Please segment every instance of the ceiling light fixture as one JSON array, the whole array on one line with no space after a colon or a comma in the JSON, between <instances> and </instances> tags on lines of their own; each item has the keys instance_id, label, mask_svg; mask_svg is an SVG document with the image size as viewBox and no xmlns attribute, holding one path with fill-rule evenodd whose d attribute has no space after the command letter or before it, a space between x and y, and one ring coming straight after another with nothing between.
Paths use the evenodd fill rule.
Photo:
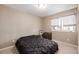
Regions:
<instances>
[{"instance_id":1,"label":"ceiling light fixture","mask_svg":"<svg viewBox=\"0 0 79 59\"><path fill-rule=\"evenodd\" d=\"M47 6L47 4L36 4L35 6L40 9L45 9Z\"/></svg>"}]
</instances>

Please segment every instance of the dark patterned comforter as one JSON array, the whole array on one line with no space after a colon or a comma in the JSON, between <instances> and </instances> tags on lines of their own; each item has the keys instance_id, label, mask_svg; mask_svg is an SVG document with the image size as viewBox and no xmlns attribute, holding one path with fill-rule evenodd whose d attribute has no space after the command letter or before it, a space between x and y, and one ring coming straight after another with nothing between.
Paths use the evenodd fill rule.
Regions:
<instances>
[{"instance_id":1,"label":"dark patterned comforter","mask_svg":"<svg viewBox=\"0 0 79 59\"><path fill-rule=\"evenodd\" d=\"M22 37L18 39L15 45L16 45L16 47L18 50L20 54L53 54L57 52L58 50L58 44L56 42L46 39L45 39L38 35L32 35L30 36Z\"/></svg>"}]
</instances>

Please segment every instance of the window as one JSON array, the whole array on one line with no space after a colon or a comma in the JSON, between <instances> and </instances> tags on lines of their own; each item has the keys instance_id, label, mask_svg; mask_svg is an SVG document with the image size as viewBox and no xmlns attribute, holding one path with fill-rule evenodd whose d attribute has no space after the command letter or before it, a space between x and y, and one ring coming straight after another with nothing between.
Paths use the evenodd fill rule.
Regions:
<instances>
[{"instance_id":1,"label":"window","mask_svg":"<svg viewBox=\"0 0 79 59\"><path fill-rule=\"evenodd\" d=\"M62 31L71 32L75 32L76 26L76 22L75 18L76 20L75 15L71 15L69 16L61 17L54 19L51 20L51 30L54 31Z\"/></svg>"}]
</instances>

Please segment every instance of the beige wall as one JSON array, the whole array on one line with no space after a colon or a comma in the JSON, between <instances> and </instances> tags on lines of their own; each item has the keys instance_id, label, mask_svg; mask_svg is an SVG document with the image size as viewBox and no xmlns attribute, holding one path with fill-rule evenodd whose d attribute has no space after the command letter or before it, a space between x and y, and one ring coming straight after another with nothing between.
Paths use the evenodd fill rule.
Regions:
<instances>
[{"instance_id":1,"label":"beige wall","mask_svg":"<svg viewBox=\"0 0 79 59\"><path fill-rule=\"evenodd\" d=\"M20 37L30 35L36 34L35 35L39 34L39 30L41 29L41 19L40 18L29 14L24 12L15 10L8 7L7 7L0 5L0 48L7 46L12 45L12 41L18 39Z\"/></svg>"},{"instance_id":2,"label":"beige wall","mask_svg":"<svg viewBox=\"0 0 79 59\"><path fill-rule=\"evenodd\" d=\"M52 38L56 40L64 41L64 42L71 43L71 44L74 44L77 45L78 43L77 42L78 42L78 39L77 39L77 32L56 32L56 31L54 31L52 32ZM73 11L71 11L69 10L68 12L66 10L65 13L62 12L60 14L58 13L58 15L56 13L53 18L53 16L51 16L44 18L43 23L44 25L43 26L43 30L47 32L51 32L50 20L58 16L61 15L62 17L63 15L67 15L67 14L64 14L69 12L69 14L75 14L76 11L76 9L73 10ZM69 11L70 11L70 12Z\"/></svg>"},{"instance_id":3,"label":"beige wall","mask_svg":"<svg viewBox=\"0 0 79 59\"><path fill-rule=\"evenodd\" d=\"M78 37L78 54L79 52L79 6L78 4L77 15L77 25Z\"/></svg>"}]
</instances>

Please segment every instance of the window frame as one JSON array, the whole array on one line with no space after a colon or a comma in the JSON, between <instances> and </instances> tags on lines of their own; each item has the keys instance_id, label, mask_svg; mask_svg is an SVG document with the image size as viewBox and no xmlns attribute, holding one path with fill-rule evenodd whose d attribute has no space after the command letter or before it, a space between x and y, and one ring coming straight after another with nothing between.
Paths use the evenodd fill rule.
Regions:
<instances>
[{"instance_id":1,"label":"window frame","mask_svg":"<svg viewBox=\"0 0 79 59\"><path fill-rule=\"evenodd\" d=\"M62 17L54 18L54 21L56 19L60 20L60 25L55 25L53 26L52 24L51 27L52 32L53 31L57 31L68 32L76 32L76 14L73 14L71 15L64 16ZM75 19L75 24L67 25L63 25L63 21L61 21L65 19L61 19L68 16L70 16L74 15ZM67 27L73 26L73 30L72 31L70 30L63 30L63 26L64 28L65 26L69 26ZM55 27L59 27L61 29L59 30L55 30L55 28ZM54 29L52 29L53 27ZM51 21L52 23L52 20ZM73 21L74 21L74 20L73 19ZM75 29L74 30L74 28L75 28Z\"/></svg>"}]
</instances>

